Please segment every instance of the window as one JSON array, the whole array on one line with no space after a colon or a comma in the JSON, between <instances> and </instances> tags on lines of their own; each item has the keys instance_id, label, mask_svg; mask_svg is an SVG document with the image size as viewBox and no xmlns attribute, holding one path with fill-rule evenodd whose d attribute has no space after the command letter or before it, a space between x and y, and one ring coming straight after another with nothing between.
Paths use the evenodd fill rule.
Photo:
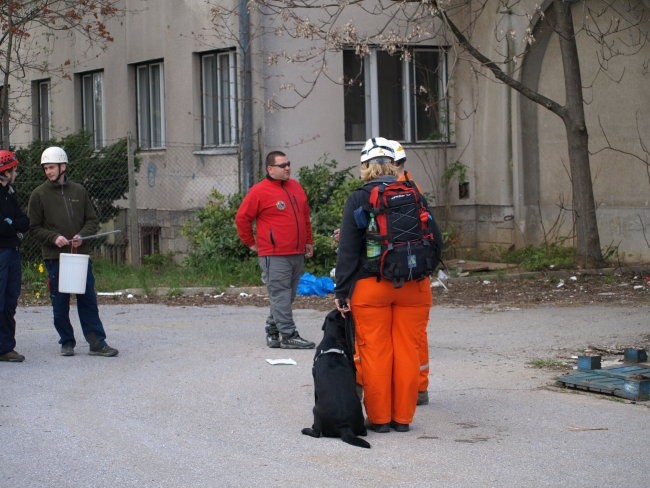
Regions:
<instances>
[{"instance_id":1,"label":"window","mask_svg":"<svg viewBox=\"0 0 650 488\"><path fill-rule=\"evenodd\" d=\"M81 80L82 120L82 129L93 134L93 141L95 149L103 147L105 138L104 133L104 123L103 119L104 115L103 102L103 72L99 71L80 75Z\"/></svg>"},{"instance_id":2,"label":"window","mask_svg":"<svg viewBox=\"0 0 650 488\"><path fill-rule=\"evenodd\" d=\"M34 109L33 116L35 130L34 134L35 140L46 141L50 139L50 80L34 81L33 88Z\"/></svg>"},{"instance_id":3,"label":"window","mask_svg":"<svg viewBox=\"0 0 650 488\"><path fill-rule=\"evenodd\" d=\"M146 149L161 148L165 147L164 104L164 74L162 62L156 62L136 66L136 82L138 143L141 148Z\"/></svg>"},{"instance_id":4,"label":"window","mask_svg":"<svg viewBox=\"0 0 650 488\"><path fill-rule=\"evenodd\" d=\"M361 59L353 50L343 50L345 138L347 142L362 142L371 137L380 135L387 138L410 143L445 142L449 141L448 108L446 89L446 51L442 48L408 48L408 49L392 55L385 51L374 49Z\"/></svg>"},{"instance_id":5,"label":"window","mask_svg":"<svg viewBox=\"0 0 650 488\"><path fill-rule=\"evenodd\" d=\"M160 253L160 239L161 229L157 226L140 226L141 245L140 248L142 257L149 256Z\"/></svg>"},{"instance_id":6,"label":"window","mask_svg":"<svg viewBox=\"0 0 650 488\"><path fill-rule=\"evenodd\" d=\"M213 52L201 55L202 112L202 125L203 147L213 146L236 145L238 140L238 127L236 77L236 59L234 49L229 51Z\"/></svg>"}]
</instances>

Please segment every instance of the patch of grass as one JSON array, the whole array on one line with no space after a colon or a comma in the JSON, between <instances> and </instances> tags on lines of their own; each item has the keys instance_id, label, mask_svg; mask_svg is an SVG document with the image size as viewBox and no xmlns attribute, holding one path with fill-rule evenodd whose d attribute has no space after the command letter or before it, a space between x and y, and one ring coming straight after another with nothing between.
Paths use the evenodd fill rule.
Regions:
<instances>
[{"instance_id":1,"label":"patch of grass","mask_svg":"<svg viewBox=\"0 0 650 488\"><path fill-rule=\"evenodd\" d=\"M167 292L167 296L170 297L177 297L182 295L182 291L178 288L174 287L171 287Z\"/></svg>"},{"instance_id":2,"label":"patch of grass","mask_svg":"<svg viewBox=\"0 0 650 488\"><path fill-rule=\"evenodd\" d=\"M527 246L523 248L506 251L500 255L504 262L512 263L516 263L522 268L529 271L538 271L552 269L567 269L574 268L576 263L575 248L565 247L554 243L537 246Z\"/></svg>"},{"instance_id":3,"label":"patch of grass","mask_svg":"<svg viewBox=\"0 0 650 488\"><path fill-rule=\"evenodd\" d=\"M24 298L38 299L48 297L47 282L47 272L43 263L41 262L35 262L31 263L23 263L22 268L22 281L24 292L30 296Z\"/></svg>"},{"instance_id":4,"label":"patch of grass","mask_svg":"<svg viewBox=\"0 0 650 488\"><path fill-rule=\"evenodd\" d=\"M538 358L528 362L528 365L534 368L539 369L561 370L565 370L570 367L563 361L551 358Z\"/></svg>"},{"instance_id":5,"label":"patch of grass","mask_svg":"<svg viewBox=\"0 0 650 488\"><path fill-rule=\"evenodd\" d=\"M602 278L603 283L609 285L613 285L617 283L617 280L615 276L611 275L603 275Z\"/></svg>"},{"instance_id":6,"label":"patch of grass","mask_svg":"<svg viewBox=\"0 0 650 488\"><path fill-rule=\"evenodd\" d=\"M104 292L138 288L150 295L153 288L168 287L170 296L178 295L182 287L209 287L219 292L231 286L262 286L260 269L256 258L250 258L237 261L229 260L217 260L193 265L187 264L179 265L169 256L154 255L146 258L143 265L136 268L126 264L115 264L106 259L92 258L97 291ZM42 262L24 262L22 266L23 299L47 298L48 294L46 284L48 275Z\"/></svg>"}]
</instances>

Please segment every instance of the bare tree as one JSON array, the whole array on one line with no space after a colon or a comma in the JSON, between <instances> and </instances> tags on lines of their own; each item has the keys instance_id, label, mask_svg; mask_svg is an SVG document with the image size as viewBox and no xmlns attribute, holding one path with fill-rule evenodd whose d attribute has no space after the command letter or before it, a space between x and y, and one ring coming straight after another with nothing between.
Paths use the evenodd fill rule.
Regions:
<instances>
[{"instance_id":1,"label":"bare tree","mask_svg":"<svg viewBox=\"0 0 650 488\"><path fill-rule=\"evenodd\" d=\"M45 73L58 72L65 75L65 66L54 67L42 62L35 64L33 53L48 48L48 33L61 32L73 32L82 36L92 44L106 45L114 40L107 28L106 21L121 14L121 0L5 0L0 3L0 71L2 75L0 95L0 121L2 133L1 141L4 146L9 146L10 124L12 117L10 102L10 90L19 92L23 86L22 82L28 70L36 69ZM35 36L38 31L46 34L43 36Z\"/></svg>"},{"instance_id":2,"label":"bare tree","mask_svg":"<svg viewBox=\"0 0 650 488\"><path fill-rule=\"evenodd\" d=\"M448 11L440 6L440 2L421 2L431 4L431 13L443 20L460 46L483 66L490 70L496 78L516 90L527 98L551 111L561 119L565 126L568 145L577 254L580 265L591 267L603 265L603 258L597 224L589 155L588 134L584 111L583 89L572 9L575 0L552 0L548 14L539 10L538 19L554 30L559 39L564 75L565 101L563 105L526 86L508 74L494 61L486 56L473 44L452 19ZM623 29L634 29L636 33L633 37L632 50L640 49L648 40L642 29L650 17L650 13L641 2L627 2L627 9L621 1L618 5L603 2L600 11L590 13L587 19L599 17L606 12L615 15L603 31L597 21L585 23L584 30L597 40L601 50L601 71L607 71L606 64L611 57L622 54L609 39ZM617 8L626 12L621 16Z\"/></svg>"}]
</instances>

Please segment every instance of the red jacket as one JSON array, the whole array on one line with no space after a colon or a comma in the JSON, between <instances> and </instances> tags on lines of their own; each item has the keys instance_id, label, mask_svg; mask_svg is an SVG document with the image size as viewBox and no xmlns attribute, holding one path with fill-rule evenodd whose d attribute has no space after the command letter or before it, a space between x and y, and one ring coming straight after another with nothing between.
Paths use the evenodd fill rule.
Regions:
<instances>
[{"instance_id":1,"label":"red jacket","mask_svg":"<svg viewBox=\"0 0 650 488\"><path fill-rule=\"evenodd\" d=\"M286 180L275 180L268 177L252 187L243 200L236 214L235 221L240 239L249 247L257 243L257 251L259 256L305 254L305 244L313 244L311 225L310 210L304 190L298 182L292 179ZM254 220L256 228L253 235L253 224Z\"/></svg>"}]
</instances>

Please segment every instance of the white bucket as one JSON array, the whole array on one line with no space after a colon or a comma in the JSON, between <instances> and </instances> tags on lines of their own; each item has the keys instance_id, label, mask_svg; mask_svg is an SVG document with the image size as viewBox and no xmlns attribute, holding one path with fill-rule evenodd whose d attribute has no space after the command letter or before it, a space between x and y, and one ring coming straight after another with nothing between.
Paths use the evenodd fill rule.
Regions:
<instances>
[{"instance_id":1,"label":"white bucket","mask_svg":"<svg viewBox=\"0 0 650 488\"><path fill-rule=\"evenodd\" d=\"M78 294L84 294L86 289L87 271L90 256L85 254L75 254L61 253L59 265L59 292L63 293Z\"/></svg>"}]
</instances>

